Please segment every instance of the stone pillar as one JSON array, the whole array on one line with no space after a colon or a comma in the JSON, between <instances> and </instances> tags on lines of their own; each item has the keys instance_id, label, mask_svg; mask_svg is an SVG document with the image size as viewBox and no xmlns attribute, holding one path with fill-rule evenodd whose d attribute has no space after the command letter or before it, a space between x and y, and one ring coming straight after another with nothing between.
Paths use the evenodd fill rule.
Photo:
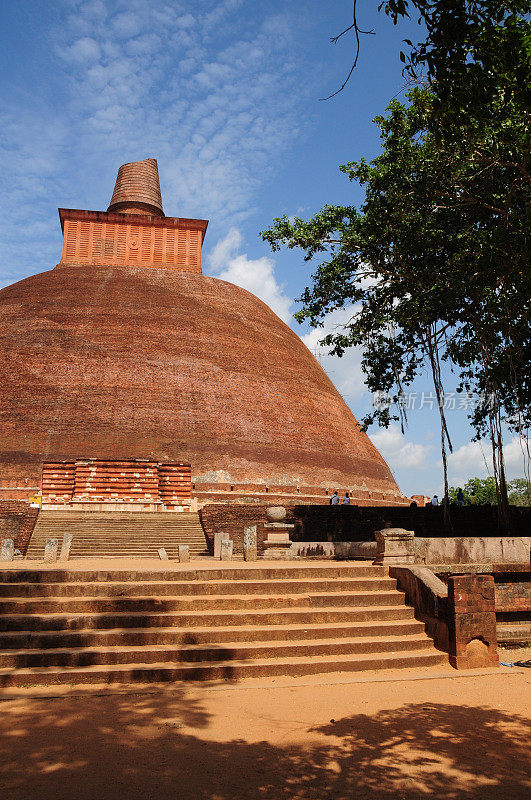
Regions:
<instances>
[{"instance_id":1,"label":"stone pillar","mask_svg":"<svg viewBox=\"0 0 531 800\"><path fill-rule=\"evenodd\" d=\"M377 545L377 552L376 557L373 563L376 565L393 565L410 564L414 563L414 531L409 531L398 528L390 528L374 532Z\"/></svg>"},{"instance_id":2,"label":"stone pillar","mask_svg":"<svg viewBox=\"0 0 531 800\"><path fill-rule=\"evenodd\" d=\"M168 557L166 549L161 547L157 550L159 557L160 560L165 560L165 561L169 560Z\"/></svg>"},{"instance_id":3,"label":"stone pillar","mask_svg":"<svg viewBox=\"0 0 531 800\"><path fill-rule=\"evenodd\" d=\"M229 540L229 533L223 532L216 532L214 535L214 559L221 559L221 545L223 541Z\"/></svg>"},{"instance_id":4,"label":"stone pillar","mask_svg":"<svg viewBox=\"0 0 531 800\"><path fill-rule=\"evenodd\" d=\"M220 554L221 561L231 561L233 554L233 541L227 538L227 539L222 540L221 545L221 556Z\"/></svg>"},{"instance_id":5,"label":"stone pillar","mask_svg":"<svg viewBox=\"0 0 531 800\"><path fill-rule=\"evenodd\" d=\"M179 544L178 546L178 550L179 562L190 562L190 554L189 545Z\"/></svg>"},{"instance_id":6,"label":"stone pillar","mask_svg":"<svg viewBox=\"0 0 531 800\"><path fill-rule=\"evenodd\" d=\"M448 581L449 646L450 662L456 669L467 669L499 666L498 658L494 590L494 579L492 575L482 574L469 574L450 577Z\"/></svg>"},{"instance_id":7,"label":"stone pillar","mask_svg":"<svg viewBox=\"0 0 531 800\"><path fill-rule=\"evenodd\" d=\"M68 534L64 534L60 553L59 558L61 560L68 560L73 539L73 534L66 533Z\"/></svg>"},{"instance_id":8,"label":"stone pillar","mask_svg":"<svg viewBox=\"0 0 531 800\"><path fill-rule=\"evenodd\" d=\"M243 544L244 560L247 561L257 561L257 525L244 528Z\"/></svg>"},{"instance_id":9,"label":"stone pillar","mask_svg":"<svg viewBox=\"0 0 531 800\"><path fill-rule=\"evenodd\" d=\"M0 561L12 561L14 557L14 540L10 539L2 539L0 546Z\"/></svg>"},{"instance_id":10,"label":"stone pillar","mask_svg":"<svg viewBox=\"0 0 531 800\"><path fill-rule=\"evenodd\" d=\"M268 523L263 524L263 529L266 536L264 543L264 550L261 558L275 560L285 560L294 558L291 548L291 540L290 535L295 526L292 524L285 524L286 510L284 507L279 506L277 507L267 507L266 512Z\"/></svg>"},{"instance_id":11,"label":"stone pillar","mask_svg":"<svg viewBox=\"0 0 531 800\"><path fill-rule=\"evenodd\" d=\"M57 538L48 538L45 540L44 559L44 563L49 563L57 561L58 551L58 545L59 543Z\"/></svg>"}]
</instances>

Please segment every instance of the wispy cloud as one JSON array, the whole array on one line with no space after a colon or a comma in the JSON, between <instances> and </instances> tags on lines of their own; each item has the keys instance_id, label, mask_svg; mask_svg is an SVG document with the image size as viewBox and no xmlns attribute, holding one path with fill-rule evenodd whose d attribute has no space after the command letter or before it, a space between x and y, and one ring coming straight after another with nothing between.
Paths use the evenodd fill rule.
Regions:
<instances>
[{"instance_id":1,"label":"wispy cloud","mask_svg":"<svg viewBox=\"0 0 531 800\"><path fill-rule=\"evenodd\" d=\"M302 98L288 13L274 16L265 3L247 14L244 0L204 0L170 3L163 0L63 0L59 2L60 22L45 32L52 45L46 66L50 91L30 97L13 96L1 114L3 144L0 167L4 180L0 211L8 223L1 259L8 275L26 265L58 261L60 237L57 229L56 206L61 205L102 208L109 200L117 168L122 162L152 156L158 157L165 208L169 214L210 218L219 226L237 225L253 213L259 188L299 133ZM26 232L31 222L41 226ZM21 232L28 236L21 247Z\"/></svg>"},{"instance_id":2,"label":"wispy cloud","mask_svg":"<svg viewBox=\"0 0 531 800\"><path fill-rule=\"evenodd\" d=\"M303 341L316 357L348 404L356 403L367 389L364 383L364 377L361 366L361 348L349 348L341 358L329 355L327 349L318 343L329 333L335 332L345 327L355 312L355 306L351 305L341 309L329 313L324 321L324 327L312 330L301 337Z\"/></svg>"},{"instance_id":3,"label":"wispy cloud","mask_svg":"<svg viewBox=\"0 0 531 800\"><path fill-rule=\"evenodd\" d=\"M422 470L426 465L428 456L432 449L432 445L412 442L402 433L399 426L392 423L387 429L383 429L370 436L371 440L387 461L394 471L401 469L416 470Z\"/></svg>"},{"instance_id":4,"label":"wispy cloud","mask_svg":"<svg viewBox=\"0 0 531 800\"><path fill-rule=\"evenodd\" d=\"M273 260L267 257L252 259L240 252L243 240L242 236L239 230L233 227L215 246L209 256L209 264L215 277L231 282L248 290L268 305L286 324L290 321L293 302L276 279Z\"/></svg>"},{"instance_id":5,"label":"wispy cloud","mask_svg":"<svg viewBox=\"0 0 531 800\"><path fill-rule=\"evenodd\" d=\"M493 472L491 448L487 441L475 441L463 445L448 456L448 463L450 482L456 484L463 484L471 477L485 477ZM511 479L524 476L524 456L522 448L522 443L518 437L514 437L505 443L503 448L505 465L507 479ZM442 466L441 461L438 466Z\"/></svg>"}]
</instances>

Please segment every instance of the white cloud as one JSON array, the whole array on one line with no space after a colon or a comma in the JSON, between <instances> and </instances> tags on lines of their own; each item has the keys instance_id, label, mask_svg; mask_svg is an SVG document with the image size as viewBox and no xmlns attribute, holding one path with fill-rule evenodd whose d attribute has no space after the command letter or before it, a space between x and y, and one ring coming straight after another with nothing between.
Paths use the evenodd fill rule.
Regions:
<instances>
[{"instance_id":1,"label":"white cloud","mask_svg":"<svg viewBox=\"0 0 531 800\"><path fill-rule=\"evenodd\" d=\"M143 22L141 17L137 14L124 12L116 15L112 20L111 23L114 30L119 36L125 38L134 37L142 31L143 27Z\"/></svg>"},{"instance_id":2,"label":"white cloud","mask_svg":"<svg viewBox=\"0 0 531 800\"><path fill-rule=\"evenodd\" d=\"M395 424L391 424L388 429L383 429L370 436L373 443L384 457L393 471L401 469L421 469L426 463L426 458L432 449L432 445L427 445L408 441L406 436L402 434L399 426Z\"/></svg>"},{"instance_id":3,"label":"white cloud","mask_svg":"<svg viewBox=\"0 0 531 800\"><path fill-rule=\"evenodd\" d=\"M292 301L283 288L277 281L274 272L274 261L266 256L256 259L249 259L247 255L239 253L242 245L242 236L239 230L233 227L229 231L225 237L218 241L209 256L208 261L216 277L245 288L263 301L286 323L290 321Z\"/></svg>"},{"instance_id":4,"label":"white cloud","mask_svg":"<svg viewBox=\"0 0 531 800\"><path fill-rule=\"evenodd\" d=\"M464 484L469 478L478 477L485 477L493 474L491 447L488 441L470 442L460 447L448 456L448 467L450 484ZM504 445L504 457L507 480L524 476L524 460L521 443L518 437L514 437ZM441 467L443 463L439 462L438 466Z\"/></svg>"},{"instance_id":5,"label":"white cloud","mask_svg":"<svg viewBox=\"0 0 531 800\"><path fill-rule=\"evenodd\" d=\"M63 49L58 49L58 55L66 61L78 63L88 61L93 61L99 59L101 53L99 45L93 38L87 37L81 37L73 42L70 46Z\"/></svg>"},{"instance_id":6,"label":"white cloud","mask_svg":"<svg viewBox=\"0 0 531 800\"><path fill-rule=\"evenodd\" d=\"M366 390L365 377L361 368L361 350L357 348L349 348L341 358L329 355L327 349L319 344L326 335L345 326L356 311L355 306L351 305L345 308L336 310L326 316L323 328L313 329L301 337L303 341L315 356L347 403L357 402Z\"/></svg>"},{"instance_id":7,"label":"white cloud","mask_svg":"<svg viewBox=\"0 0 531 800\"><path fill-rule=\"evenodd\" d=\"M165 210L169 215L208 218L225 231L229 223L238 225L252 214L259 189L281 162L287 148L296 141L304 114L304 97L312 89L297 75L293 28L284 16L272 16L266 4L251 14L239 14L244 0L197 0L196 4L163 3L150 0L69 1L57 27L42 32L52 44L42 91L36 86L33 96L12 94L0 112L3 146L0 152L0 173L4 180L0 209L8 234L0 249L4 267L24 266L38 251L40 263L55 264L60 254L60 237L57 233L57 205L101 209L109 202L118 166L125 162L152 156L158 157ZM39 238L31 231L25 256L18 245L38 215L45 217L49 232Z\"/></svg>"}]
</instances>

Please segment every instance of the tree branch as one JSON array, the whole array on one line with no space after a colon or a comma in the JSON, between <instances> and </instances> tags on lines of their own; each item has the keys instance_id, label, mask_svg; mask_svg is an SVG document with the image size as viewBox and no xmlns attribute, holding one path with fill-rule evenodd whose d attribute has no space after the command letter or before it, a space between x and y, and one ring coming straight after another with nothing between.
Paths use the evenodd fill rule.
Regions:
<instances>
[{"instance_id":1,"label":"tree branch","mask_svg":"<svg viewBox=\"0 0 531 800\"><path fill-rule=\"evenodd\" d=\"M342 91L348 83L357 63L360 51L360 34L369 35L374 35L374 31L373 29L366 31L359 28L357 23L356 12L356 8L357 0L353 0L353 23L347 28L335 37L331 37L331 42L335 44L341 37L350 31L354 30L356 42L356 51L354 61L350 70L345 80L339 89L327 97L319 98L320 101L325 101L331 99Z\"/></svg>"}]
</instances>

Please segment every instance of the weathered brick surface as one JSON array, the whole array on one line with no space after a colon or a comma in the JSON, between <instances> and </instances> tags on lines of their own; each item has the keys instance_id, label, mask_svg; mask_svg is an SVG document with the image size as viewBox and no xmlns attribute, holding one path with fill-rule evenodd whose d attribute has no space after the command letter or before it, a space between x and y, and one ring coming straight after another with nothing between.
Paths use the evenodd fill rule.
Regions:
<instances>
[{"instance_id":1,"label":"weathered brick surface","mask_svg":"<svg viewBox=\"0 0 531 800\"><path fill-rule=\"evenodd\" d=\"M140 266L150 268L186 271L201 274L201 248L208 221L125 213L110 213L64 209L59 211L63 232L63 250L58 268L69 266L97 268L103 266Z\"/></svg>"},{"instance_id":2,"label":"weathered brick surface","mask_svg":"<svg viewBox=\"0 0 531 800\"><path fill-rule=\"evenodd\" d=\"M492 575L482 575L470 574L468 575L461 575L449 580L449 600L456 613L483 612L484 611L491 612L494 608L494 580Z\"/></svg>"},{"instance_id":3,"label":"weathered brick surface","mask_svg":"<svg viewBox=\"0 0 531 800\"><path fill-rule=\"evenodd\" d=\"M210 554L214 553L214 533L219 532L228 533L234 544L234 553L243 553L243 546L244 528L268 521L265 513L266 505L256 504L237 505L221 504L209 504L199 511L201 521L206 537ZM258 528L257 549L260 554L263 547L264 534Z\"/></svg>"},{"instance_id":4,"label":"weathered brick surface","mask_svg":"<svg viewBox=\"0 0 531 800\"><path fill-rule=\"evenodd\" d=\"M186 272L142 268L62 267L24 280L0 290L0 431L0 475L40 485L42 462L85 458L118 459L144 458L192 463L192 479L229 486L248 482L292 489L317 486L375 493L403 502L389 469L328 378L303 343L265 304L243 289L223 281Z\"/></svg>"},{"instance_id":5,"label":"weathered brick surface","mask_svg":"<svg viewBox=\"0 0 531 800\"><path fill-rule=\"evenodd\" d=\"M43 466L42 483L42 504L70 504L74 502L99 502L112 501L164 503L169 508L191 503L191 469L189 464L171 464L145 460L111 460L85 459L71 462L45 462Z\"/></svg>"},{"instance_id":6,"label":"weathered brick surface","mask_svg":"<svg viewBox=\"0 0 531 800\"><path fill-rule=\"evenodd\" d=\"M498 665L496 624L494 579L492 575L480 574L450 576L448 583L448 621L450 661L457 669L464 669Z\"/></svg>"},{"instance_id":7,"label":"weathered brick surface","mask_svg":"<svg viewBox=\"0 0 531 800\"><path fill-rule=\"evenodd\" d=\"M531 614L531 573L528 572L519 574L515 572L510 581L505 577L503 582L498 583L495 575L495 603L496 611L500 613L516 615L522 612L522 616Z\"/></svg>"},{"instance_id":8,"label":"weathered brick surface","mask_svg":"<svg viewBox=\"0 0 531 800\"><path fill-rule=\"evenodd\" d=\"M20 549L23 554L25 554L38 517L39 512L39 508L31 508L29 503L15 500L11 501L0 501L0 538L10 538L14 540L15 547Z\"/></svg>"},{"instance_id":9,"label":"weathered brick surface","mask_svg":"<svg viewBox=\"0 0 531 800\"><path fill-rule=\"evenodd\" d=\"M131 211L132 207L142 204L150 208L150 213L159 213L163 215L162 201L159 180L157 160L153 158L148 158L138 162L131 162L121 165L118 172L115 186L108 211Z\"/></svg>"}]
</instances>

